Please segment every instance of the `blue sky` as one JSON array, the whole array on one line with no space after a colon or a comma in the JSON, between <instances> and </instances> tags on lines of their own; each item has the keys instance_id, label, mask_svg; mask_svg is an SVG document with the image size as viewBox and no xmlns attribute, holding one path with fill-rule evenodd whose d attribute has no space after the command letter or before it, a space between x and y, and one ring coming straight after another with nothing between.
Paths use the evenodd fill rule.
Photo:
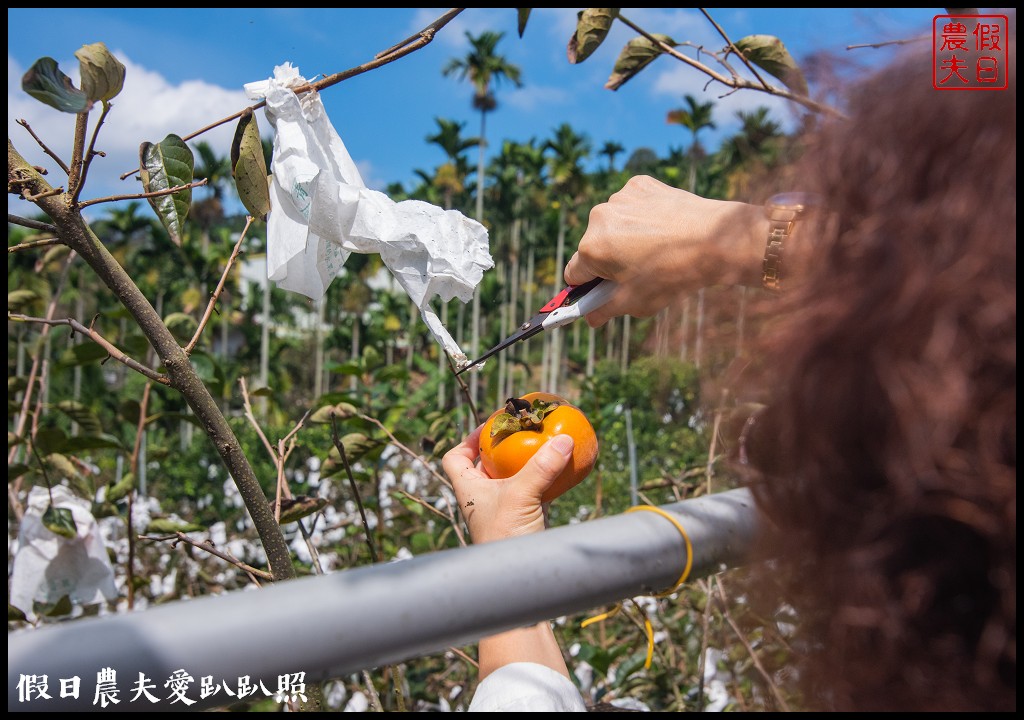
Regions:
<instances>
[{"instance_id":1,"label":"blue sky","mask_svg":"<svg viewBox=\"0 0 1024 720\"><path fill-rule=\"evenodd\" d=\"M420 30L447 8L248 9L78 9L8 9L8 131L17 148L31 161L49 168L58 183L61 173L14 121L23 117L62 157L69 157L73 117L50 109L21 92L20 77L39 56L51 56L77 82L77 48L101 40L128 66L126 82L97 144L108 155L94 165L84 197L137 191L137 183L116 178L136 165L139 142L160 140L171 131L182 136L249 105L241 86L271 76L275 66L289 60L307 77L349 69ZM663 56L616 92L603 89L620 49L635 33L618 23L598 51L581 65L569 65L565 46L575 26L577 9L534 9L523 39L517 36L515 9L467 9L423 50L328 89L322 95L328 114L370 186L381 189L389 182L413 183L416 167L429 171L444 161L442 151L424 140L436 130L436 116L466 122L465 135L477 135L480 116L471 109L469 84L441 76L442 66L467 52L466 32L505 32L498 50L522 69L523 87L497 86L499 108L488 116L488 137L494 150L502 139L545 141L563 121L588 136L594 149L591 168L605 162L595 151L611 139L627 148L618 163L641 146L663 154L689 143L688 131L665 122L666 112L681 106L686 92L715 103L716 130L701 136L710 148L737 127L736 111L767 105L776 119L788 126L796 119L789 104L761 93L741 91L722 98L725 89L676 60ZM882 63L896 56L897 48L846 50L846 46L928 34L932 17L943 9L744 9L710 10L713 17L734 40L752 33L778 35L799 62L825 50L861 67ZM696 9L622 9L622 13L645 29L716 50L725 44L707 19ZM233 123L205 136L221 153L228 154ZM264 134L271 129L263 116L258 117ZM9 199L9 211L27 210Z\"/></svg>"}]
</instances>

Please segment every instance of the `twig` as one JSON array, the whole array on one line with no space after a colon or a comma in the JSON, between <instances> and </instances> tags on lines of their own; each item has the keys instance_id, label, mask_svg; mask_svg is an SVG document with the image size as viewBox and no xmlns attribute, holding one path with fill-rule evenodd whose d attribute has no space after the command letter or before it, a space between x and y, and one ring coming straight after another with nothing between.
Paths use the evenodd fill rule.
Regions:
<instances>
[{"instance_id":1,"label":"twig","mask_svg":"<svg viewBox=\"0 0 1024 720\"><path fill-rule=\"evenodd\" d=\"M431 504L420 498L413 495L402 489L398 489L399 493L406 498L418 504L428 510L449 521L450 518Z\"/></svg>"},{"instance_id":2,"label":"twig","mask_svg":"<svg viewBox=\"0 0 1024 720\"><path fill-rule=\"evenodd\" d=\"M8 250L9 254L22 250L32 249L54 245L61 244L62 241L56 237L52 237L31 241L27 241L14 246L9 246Z\"/></svg>"},{"instance_id":3,"label":"twig","mask_svg":"<svg viewBox=\"0 0 1024 720\"><path fill-rule=\"evenodd\" d=\"M871 48L875 49L893 45L902 45L925 41L931 39L931 35L923 35L918 37L873 43L848 45L846 48L847 50L867 48Z\"/></svg>"},{"instance_id":4,"label":"twig","mask_svg":"<svg viewBox=\"0 0 1024 720\"><path fill-rule=\"evenodd\" d=\"M474 426L480 425L476 407L469 389L463 380L461 375L457 374L457 369L452 361L451 357L446 354L446 358L455 380L459 385L462 392L470 408L474 421Z\"/></svg>"},{"instance_id":5,"label":"twig","mask_svg":"<svg viewBox=\"0 0 1024 720\"><path fill-rule=\"evenodd\" d=\"M126 569L127 581L127 606L129 610L134 609L134 581L135 535L133 528L133 509L136 483L138 479L138 466L145 429L149 401L152 387L152 383L146 383L140 403L137 430L129 465L129 471L132 475L132 484L127 494L127 503L126 522L128 530L128 553Z\"/></svg>"},{"instance_id":6,"label":"twig","mask_svg":"<svg viewBox=\"0 0 1024 720\"><path fill-rule=\"evenodd\" d=\"M80 180L83 164L86 137L88 128L88 122L89 110L76 114L76 123L74 135L74 139L68 184L69 191L76 195L80 185Z\"/></svg>"},{"instance_id":7,"label":"twig","mask_svg":"<svg viewBox=\"0 0 1024 720\"><path fill-rule=\"evenodd\" d=\"M94 150L99 130L103 123L112 105L107 101L103 101L103 108L99 118L95 126L87 149L82 159L82 166L80 179L77 186L73 191L72 201L77 202L86 181L87 174L91 165L93 158L97 154Z\"/></svg>"},{"instance_id":8,"label":"twig","mask_svg":"<svg viewBox=\"0 0 1024 720\"><path fill-rule=\"evenodd\" d=\"M268 572L255 568L243 562L226 552L218 549L209 540L204 543L195 542L184 533L179 531L172 536L156 537L141 535L137 536L139 540L156 541L164 541L173 540L172 546L182 541L186 543L220 558L241 569L252 576L271 581L273 580L273 575Z\"/></svg>"},{"instance_id":9,"label":"twig","mask_svg":"<svg viewBox=\"0 0 1024 720\"><path fill-rule=\"evenodd\" d=\"M247 233L253 221L253 216L247 216L246 223L234 248L225 266L223 273L217 286L213 293L208 305L192 338L184 348L184 352L188 355L193 351L214 310L220 295L225 285L233 263L239 254Z\"/></svg>"},{"instance_id":10,"label":"twig","mask_svg":"<svg viewBox=\"0 0 1024 720\"><path fill-rule=\"evenodd\" d=\"M698 678L697 711L703 711L704 707L706 655L709 643L710 613L712 603L711 599L713 578L710 578L706 584L702 581L698 581L698 585L705 593L705 605L701 623L702 629L700 653L697 672Z\"/></svg>"},{"instance_id":11,"label":"twig","mask_svg":"<svg viewBox=\"0 0 1024 720\"><path fill-rule=\"evenodd\" d=\"M783 711L787 712L791 711L776 684L764 667L747 639L733 620L728 609L728 602L722 582L718 579L717 584L719 593L723 601L722 610L723 616L747 651L753 663L766 682Z\"/></svg>"},{"instance_id":12,"label":"twig","mask_svg":"<svg viewBox=\"0 0 1024 720\"><path fill-rule=\"evenodd\" d=\"M208 182L208 178L204 178L198 181L157 191L142 193L115 195L90 200L77 204L80 209L89 206L101 203L135 199L142 199L162 196L176 193L186 189L192 189L206 185Z\"/></svg>"},{"instance_id":13,"label":"twig","mask_svg":"<svg viewBox=\"0 0 1024 720\"><path fill-rule=\"evenodd\" d=\"M337 428L337 420L332 414L331 419L331 429L332 441L338 450L347 474L362 521L366 541L371 557L371 563L378 560L378 555L373 543L372 534L361 498L360 493L348 460L344 445L339 436Z\"/></svg>"},{"instance_id":14,"label":"twig","mask_svg":"<svg viewBox=\"0 0 1024 720\"><path fill-rule=\"evenodd\" d=\"M370 696L370 705L374 712L383 712L383 710L379 695L372 681L372 679L368 671L364 670L362 672L362 676Z\"/></svg>"},{"instance_id":15,"label":"twig","mask_svg":"<svg viewBox=\"0 0 1024 720\"><path fill-rule=\"evenodd\" d=\"M240 377L239 381L241 388L246 417L255 429L258 435L271 457L276 460L276 455L273 447L262 430L255 418L249 398L246 382L244 377Z\"/></svg>"},{"instance_id":16,"label":"twig","mask_svg":"<svg viewBox=\"0 0 1024 720\"><path fill-rule=\"evenodd\" d=\"M53 188L37 194L33 194L26 191L21 191L21 196L25 201L34 202L44 198L55 196L63 193L64 191L62 185L61 187Z\"/></svg>"},{"instance_id":17,"label":"twig","mask_svg":"<svg viewBox=\"0 0 1024 720\"><path fill-rule=\"evenodd\" d=\"M448 11L428 25L417 34L376 55L373 60L358 66L326 77L319 81L293 88L296 94L321 90L399 59L420 49L430 43L437 32L466 8L455 8ZM264 100L212 123L181 138L186 142L206 132L261 108L267 104ZM119 177L123 180L138 172L138 168L125 172Z\"/></svg>"},{"instance_id":18,"label":"twig","mask_svg":"<svg viewBox=\"0 0 1024 720\"><path fill-rule=\"evenodd\" d=\"M56 320L34 317L8 312L8 320L14 322L24 322L40 324L51 326L69 326L75 331L87 336L107 351L111 357L152 380L166 386L170 386L170 381L168 377L152 369L129 357L93 329L72 318L68 318Z\"/></svg>"},{"instance_id":19,"label":"twig","mask_svg":"<svg viewBox=\"0 0 1024 720\"><path fill-rule=\"evenodd\" d=\"M751 89L787 99L797 103L813 111L827 114L838 117L843 117L842 113L832 107L816 101L808 97L771 85L764 87L739 76L729 78L716 71L704 64L679 52L669 44L663 42L627 19L619 13L618 19L650 41L663 52L687 64L728 87L735 89Z\"/></svg>"},{"instance_id":20,"label":"twig","mask_svg":"<svg viewBox=\"0 0 1024 720\"><path fill-rule=\"evenodd\" d=\"M22 119L17 119L16 122L27 130L32 137L46 154L52 158L61 168L66 174L70 175L70 171L68 167L33 131L26 120Z\"/></svg>"},{"instance_id":21,"label":"twig","mask_svg":"<svg viewBox=\"0 0 1024 720\"><path fill-rule=\"evenodd\" d=\"M8 223L18 225L32 229L55 234L58 232L58 228L51 224L19 216L9 213L8 216Z\"/></svg>"},{"instance_id":22,"label":"twig","mask_svg":"<svg viewBox=\"0 0 1024 720\"><path fill-rule=\"evenodd\" d=\"M358 417L377 426L387 435L392 443L412 458L419 461L437 480L450 489L454 489L449 480L440 474L421 456L400 442L390 430L385 425L375 418L361 413L357 413Z\"/></svg>"},{"instance_id":23,"label":"twig","mask_svg":"<svg viewBox=\"0 0 1024 720\"><path fill-rule=\"evenodd\" d=\"M704 8L698 8L706 18L715 28L728 44L732 51L738 55L746 66L763 86L767 88L771 86L762 78L754 66L736 46L721 27L710 15Z\"/></svg>"},{"instance_id":24,"label":"twig","mask_svg":"<svg viewBox=\"0 0 1024 720\"><path fill-rule=\"evenodd\" d=\"M448 647L447 649L462 659L472 667L476 670L479 670L479 663L460 649L453 647Z\"/></svg>"}]
</instances>

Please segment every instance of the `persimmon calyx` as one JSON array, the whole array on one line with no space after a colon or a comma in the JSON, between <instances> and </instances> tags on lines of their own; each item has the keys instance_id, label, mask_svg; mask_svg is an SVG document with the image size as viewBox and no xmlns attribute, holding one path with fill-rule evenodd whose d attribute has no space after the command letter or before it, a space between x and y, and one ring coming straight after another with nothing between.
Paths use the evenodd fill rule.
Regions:
<instances>
[{"instance_id":1,"label":"persimmon calyx","mask_svg":"<svg viewBox=\"0 0 1024 720\"><path fill-rule=\"evenodd\" d=\"M509 398L506 403L505 411L495 417L490 430L490 435L495 445L505 438L515 433L528 430L538 432L542 430L544 418L563 403L556 401L550 402L535 398L532 403L521 398Z\"/></svg>"}]
</instances>

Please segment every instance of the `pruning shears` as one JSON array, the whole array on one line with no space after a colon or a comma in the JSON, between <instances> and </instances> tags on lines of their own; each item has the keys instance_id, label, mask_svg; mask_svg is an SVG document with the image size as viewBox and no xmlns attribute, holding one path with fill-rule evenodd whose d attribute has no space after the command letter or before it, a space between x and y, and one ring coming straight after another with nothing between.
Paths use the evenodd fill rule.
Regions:
<instances>
[{"instance_id":1,"label":"pruning shears","mask_svg":"<svg viewBox=\"0 0 1024 720\"><path fill-rule=\"evenodd\" d=\"M473 361L459 369L455 374L458 375L490 358L513 344L530 338L544 331L568 324L591 312L606 303L617 288L617 283L599 277L580 285L566 287L548 302L529 320L521 325L517 330Z\"/></svg>"}]
</instances>

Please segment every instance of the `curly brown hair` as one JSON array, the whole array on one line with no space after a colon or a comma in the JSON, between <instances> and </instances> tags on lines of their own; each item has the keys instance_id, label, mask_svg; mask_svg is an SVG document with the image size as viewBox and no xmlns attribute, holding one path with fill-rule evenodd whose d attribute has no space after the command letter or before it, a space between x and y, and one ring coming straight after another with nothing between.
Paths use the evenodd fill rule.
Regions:
<instances>
[{"instance_id":1,"label":"curly brown hair","mask_svg":"<svg viewBox=\"0 0 1024 720\"><path fill-rule=\"evenodd\" d=\"M760 354L774 389L770 409L756 419L747 447L760 472L753 491L768 520L773 562L765 566L786 584L785 599L803 620L800 679L808 707L842 710L1016 710L1016 132L1015 77L1006 91L940 92L931 87L931 54L911 56L860 87L849 107L849 118L829 128L807 156L806 189L822 193L828 212L802 235L820 237L810 257L805 281L780 300L779 322L770 328Z\"/></svg>"}]
</instances>

